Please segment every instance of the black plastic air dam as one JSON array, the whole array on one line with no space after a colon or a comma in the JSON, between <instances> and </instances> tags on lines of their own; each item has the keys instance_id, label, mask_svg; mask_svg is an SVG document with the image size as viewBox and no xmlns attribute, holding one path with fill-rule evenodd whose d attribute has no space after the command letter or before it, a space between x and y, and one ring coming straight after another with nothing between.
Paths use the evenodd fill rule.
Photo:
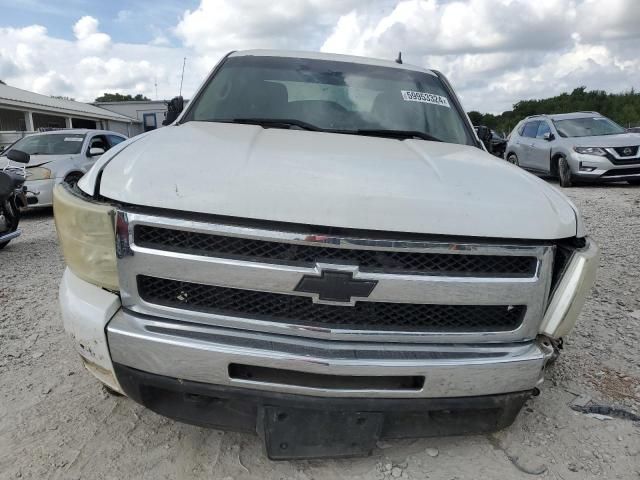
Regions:
<instances>
[{"instance_id":1,"label":"black plastic air dam","mask_svg":"<svg viewBox=\"0 0 640 480\"><path fill-rule=\"evenodd\" d=\"M318 397L262 391L182 380L143 372L120 364L114 364L117 379L125 392L130 398L159 414L182 422L212 428L256 433L265 440L266 454L273 460L361 456L370 454L378 439L409 438L488 433L507 427L512 423L532 391L473 397L415 399Z\"/></svg>"}]
</instances>

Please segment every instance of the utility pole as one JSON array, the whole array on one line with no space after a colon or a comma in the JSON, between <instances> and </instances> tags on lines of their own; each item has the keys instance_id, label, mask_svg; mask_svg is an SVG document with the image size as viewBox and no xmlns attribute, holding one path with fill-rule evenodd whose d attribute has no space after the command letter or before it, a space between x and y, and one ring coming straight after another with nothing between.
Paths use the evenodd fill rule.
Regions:
<instances>
[{"instance_id":1,"label":"utility pole","mask_svg":"<svg viewBox=\"0 0 640 480\"><path fill-rule=\"evenodd\" d=\"M155 100L158 100L157 82L157 77L156 75L154 83L155 87L155 98L156 96Z\"/></svg>"},{"instance_id":2,"label":"utility pole","mask_svg":"<svg viewBox=\"0 0 640 480\"><path fill-rule=\"evenodd\" d=\"M182 96L182 90L184 74L185 67L186 61L186 57L184 57L183 62L182 72L180 86L179 92L179 96Z\"/></svg>"}]
</instances>

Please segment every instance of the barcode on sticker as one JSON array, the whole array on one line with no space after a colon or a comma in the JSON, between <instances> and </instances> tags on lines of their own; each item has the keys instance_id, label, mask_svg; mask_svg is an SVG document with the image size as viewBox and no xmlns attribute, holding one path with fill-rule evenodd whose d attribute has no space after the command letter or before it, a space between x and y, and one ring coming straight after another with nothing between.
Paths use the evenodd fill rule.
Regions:
<instances>
[{"instance_id":1,"label":"barcode on sticker","mask_svg":"<svg viewBox=\"0 0 640 480\"><path fill-rule=\"evenodd\" d=\"M407 101L411 101L424 103L428 103L442 106L450 108L450 105L447 98L436 94L421 92L403 90L401 91L403 100Z\"/></svg>"}]
</instances>

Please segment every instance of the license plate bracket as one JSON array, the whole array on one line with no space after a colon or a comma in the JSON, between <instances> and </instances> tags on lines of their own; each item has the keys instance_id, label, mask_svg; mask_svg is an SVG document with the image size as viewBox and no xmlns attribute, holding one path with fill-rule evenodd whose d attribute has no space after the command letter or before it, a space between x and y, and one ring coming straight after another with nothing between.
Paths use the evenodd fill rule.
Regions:
<instances>
[{"instance_id":1,"label":"license plate bracket","mask_svg":"<svg viewBox=\"0 0 640 480\"><path fill-rule=\"evenodd\" d=\"M273 460L282 460L310 458L361 456L370 454L380 436L384 415L377 412L352 412L316 410L270 406L265 406L262 410L262 417L265 446L268 457Z\"/></svg>"}]
</instances>

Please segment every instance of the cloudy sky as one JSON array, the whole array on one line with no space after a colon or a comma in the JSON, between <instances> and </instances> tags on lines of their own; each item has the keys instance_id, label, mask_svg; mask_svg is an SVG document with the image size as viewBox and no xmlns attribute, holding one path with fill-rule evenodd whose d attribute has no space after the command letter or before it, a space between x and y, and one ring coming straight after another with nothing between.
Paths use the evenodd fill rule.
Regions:
<instances>
[{"instance_id":1,"label":"cloudy sky","mask_svg":"<svg viewBox=\"0 0 640 480\"><path fill-rule=\"evenodd\" d=\"M0 79L13 86L52 95L63 95L89 102L103 92L141 93L155 99L155 82L159 98L169 98L177 94L183 57L187 57L183 94L190 96L218 59L229 50L252 48L299 49L353 54L392 59L402 50L404 62L440 69L449 77L467 109L499 113L520 99L546 97L581 86L618 92L640 87L640 0L180 0L112 0L106 3L87 0L0 0Z\"/></svg>"}]
</instances>

